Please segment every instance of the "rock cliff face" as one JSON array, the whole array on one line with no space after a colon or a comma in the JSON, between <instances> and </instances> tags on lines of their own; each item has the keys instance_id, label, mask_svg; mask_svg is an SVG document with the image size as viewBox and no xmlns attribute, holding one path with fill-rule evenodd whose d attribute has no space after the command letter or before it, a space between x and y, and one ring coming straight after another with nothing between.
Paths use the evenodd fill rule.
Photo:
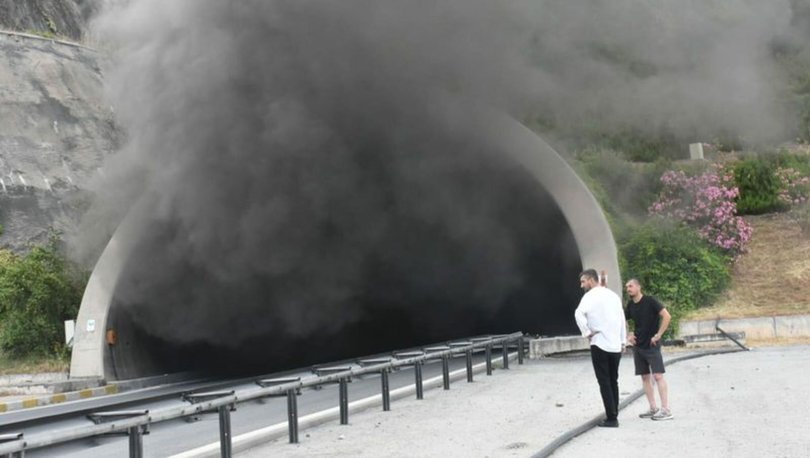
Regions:
<instances>
[{"instance_id":1,"label":"rock cliff face","mask_svg":"<svg viewBox=\"0 0 810 458\"><path fill-rule=\"evenodd\" d=\"M83 208L83 191L94 174L103 173L100 168L104 157L117 148L119 137L112 109L105 100L101 71L103 56L91 49L0 32L0 223L5 229L0 239L0 245L23 251L30 242L40 242L46 238L49 229L66 230L76 224Z\"/></svg>"},{"instance_id":2,"label":"rock cliff face","mask_svg":"<svg viewBox=\"0 0 810 458\"><path fill-rule=\"evenodd\" d=\"M97 6L100 2L96 0L0 0L0 28L9 30L34 33L69 38L73 40L81 40L85 34L87 21L96 10Z\"/></svg>"}]
</instances>

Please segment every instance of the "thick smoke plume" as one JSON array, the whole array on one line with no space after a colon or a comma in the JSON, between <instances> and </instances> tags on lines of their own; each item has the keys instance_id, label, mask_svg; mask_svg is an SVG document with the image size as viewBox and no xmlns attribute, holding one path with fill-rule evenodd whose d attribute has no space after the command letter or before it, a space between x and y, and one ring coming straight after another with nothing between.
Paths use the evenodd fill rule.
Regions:
<instances>
[{"instance_id":1,"label":"thick smoke plume","mask_svg":"<svg viewBox=\"0 0 810 458\"><path fill-rule=\"evenodd\" d=\"M390 313L415 309L429 313L440 302L449 318L468 306L494 311L520 282L514 237L501 221L497 185L475 181L485 175L501 176L494 183L508 183L509 165L497 166L487 152L466 141L462 121L457 132L443 132L433 126L437 119L465 117L450 101L469 97L492 106L514 106L515 97L528 91L520 74L521 29L512 27L504 8L486 1L425 3L419 7L399 2L203 1L143 1L133 2L102 20L118 56L109 82L119 117L131 136L128 146L106 171L116 183L111 197L127 199L125 209L141 198L143 233L117 293L119 302L131 306L133 317L160 337L234 344L261 334L307 336L316 332L330 334L378 313L365 307L370 302ZM429 331L435 320L424 317L423 328Z\"/></svg>"},{"instance_id":2,"label":"thick smoke plume","mask_svg":"<svg viewBox=\"0 0 810 458\"><path fill-rule=\"evenodd\" d=\"M98 21L99 34L115 53L115 66L106 74L113 105L128 135L128 145L104 167L104 179L78 244L86 253L97 247L137 201L143 234L117 294L135 318L161 338L234 344L264 334L306 335L337 332L380 312L366 308L371 302L393 314L413 308L447 315L446 321L418 323L426 328L492 318L515 289L526 287L523 235L545 236L549 254L568 235L544 229L545 205L510 162L467 141L460 99L507 112L521 120L540 115L565 126L592 125L672 133L686 140L719 132L764 138L784 136L786 110L779 102L768 46L791 28L791 7L788 1L583 1L495 2L488 0L393 1L381 0L135 0L114 3ZM559 253L562 262L577 264L576 253Z\"/></svg>"},{"instance_id":3,"label":"thick smoke plume","mask_svg":"<svg viewBox=\"0 0 810 458\"><path fill-rule=\"evenodd\" d=\"M793 2L786 0L765 3L748 0L720 1L688 1L666 0L651 1L621 0L616 2L570 1L535 2L530 17L536 20L534 40L531 46L535 64L543 73L540 91L543 111L541 116L559 126L597 129L604 132L635 131L650 135L670 135L685 143L712 140L720 136L738 136L756 142L782 141L795 124L790 121L791 108L785 104L786 79L779 72L773 47L799 28L794 19Z\"/></svg>"}]
</instances>

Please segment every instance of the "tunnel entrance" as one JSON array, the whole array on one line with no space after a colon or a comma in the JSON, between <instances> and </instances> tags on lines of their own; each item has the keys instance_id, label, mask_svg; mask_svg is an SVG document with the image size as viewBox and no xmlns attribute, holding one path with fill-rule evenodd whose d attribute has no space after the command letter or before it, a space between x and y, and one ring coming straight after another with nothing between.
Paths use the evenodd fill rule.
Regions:
<instances>
[{"instance_id":1,"label":"tunnel entrance","mask_svg":"<svg viewBox=\"0 0 810 458\"><path fill-rule=\"evenodd\" d=\"M576 275L582 270L580 253L560 208L525 170L512 166L483 161L464 170L447 169L429 184L444 191L436 198L447 199L457 211L447 217L464 219L457 222L419 213L391 196L373 209L383 213L367 221L331 220L317 221L321 226L315 239L323 261L331 268L349 270L352 276L335 275L352 286L347 290L329 291L336 287L328 272L302 267L293 272L261 268L245 270L249 275L222 275L209 265L198 263L184 241L193 236L172 218L152 222L126 263L110 311L108 325L118 333L118 342L108 348L107 363L116 378L122 379L186 370L218 374L264 373L474 335L520 331L543 335L564 335L577 333L572 313L581 295ZM383 227L359 239L342 231L377 224ZM255 249L265 249L266 263L273 264L274 249L260 240Z\"/></svg>"}]
</instances>

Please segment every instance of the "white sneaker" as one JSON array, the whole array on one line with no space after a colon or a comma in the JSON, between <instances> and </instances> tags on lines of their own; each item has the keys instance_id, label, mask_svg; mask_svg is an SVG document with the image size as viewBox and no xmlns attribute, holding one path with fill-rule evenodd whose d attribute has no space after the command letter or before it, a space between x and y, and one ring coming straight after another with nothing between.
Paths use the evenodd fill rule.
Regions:
<instances>
[{"instance_id":1,"label":"white sneaker","mask_svg":"<svg viewBox=\"0 0 810 458\"><path fill-rule=\"evenodd\" d=\"M655 408L651 408L651 409L640 414L639 415L640 418L650 418L652 417L659 412L659 409Z\"/></svg>"},{"instance_id":2,"label":"white sneaker","mask_svg":"<svg viewBox=\"0 0 810 458\"><path fill-rule=\"evenodd\" d=\"M666 420L670 420L674 418L674 417L670 410L666 409L661 409L651 417L651 419L657 421Z\"/></svg>"}]
</instances>

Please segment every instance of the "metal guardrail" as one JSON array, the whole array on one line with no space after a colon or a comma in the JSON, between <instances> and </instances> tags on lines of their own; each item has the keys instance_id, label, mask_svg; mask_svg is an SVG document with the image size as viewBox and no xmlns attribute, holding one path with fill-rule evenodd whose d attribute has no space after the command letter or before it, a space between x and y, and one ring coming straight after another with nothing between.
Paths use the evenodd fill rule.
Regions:
<instances>
[{"instance_id":1,"label":"metal guardrail","mask_svg":"<svg viewBox=\"0 0 810 458\"><path fill-rule=\"evenodd\" d=\"M12 433L10 434L0 434L0 446L4 443L16 441L21 441L25 435L22 433ZM17 457L24 458L24 451L17 451L2 455L9 458L13 458Z\"/></svg>"},{"instance_id":2,"label":"metal guardrail","mask_svg":"<svg viewBox=\"0 0 810 458\"><path fill-rule=\"evenodd\" d=\"M423 352L395 352L390 359L378 361L371 359L358 360L358 367L344 366L337 370L333 367L315 367L316 376L306 378L266 379L256 381L259 388L251 390L192 393L184 393L182 399L193 404L187 406L171 407L153 411L123 412L99 412L88 415L96 424L78 427L26 439L21 432L13 437L5 437L6 443L0 442L0 457L24 456L25 451L54 445L79 439L114 433L121 433L130 435L129 457L138 458L143 456L142 435L149 431L149 424L199 415L204 412L215 411L219 412L221 456L230 457L232 453L230 413L238 403L274 396L286 396L290 443L298 443L298 423L297 398L303 388L315 388L328 383L340 384L339 395L340 423L348 424L348 392L346 385L351 378L367 374L379 373L382 377L381 387L384 410L390 410L388 375L391 371L411 365L414 369L417 399L423 399L422 380L422 366L425 362L440 359L442 363L443 389L450 390L449 359L458 354L464 354L466 358L467 381L472 382L472 353L481 349L485 351L487 376L492 374L492 349L498 347L503 349L503 367L508 370L508 353L510 344L515 344L518 350L518 363L523 364L524 334L517 332L511 334L477 338L440 347L425 347Z\"/></svg>"},{"instance_id":3,"label":"metal guardrail","mask_svg":"<svg viewBox=\"0 0 810 458\"><path fill-rule=\"evenodd\" d=\"M720 325L715 325L715 329L725 337L731 340L743 350L746 351L750 351L750 348L747 347L741 343L731 335L718 326Z\"/></svg>"}]
</instances>

